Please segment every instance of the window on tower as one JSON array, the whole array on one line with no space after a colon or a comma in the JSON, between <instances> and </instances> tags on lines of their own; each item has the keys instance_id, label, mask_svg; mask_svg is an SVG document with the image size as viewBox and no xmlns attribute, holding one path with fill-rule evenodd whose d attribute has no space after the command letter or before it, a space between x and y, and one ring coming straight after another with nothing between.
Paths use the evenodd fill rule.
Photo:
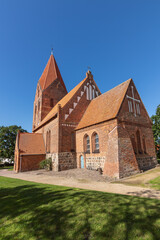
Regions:
<instances>
[{"instance_id":1,"label":"window on tower","mask_svg":"<svg viewBox=\"0 0 160 240\"><path fill-rule=\"evenodd\" d=\"M40 101L38 101L38 112L40 109Z\"/></svg>"}]
</instances>

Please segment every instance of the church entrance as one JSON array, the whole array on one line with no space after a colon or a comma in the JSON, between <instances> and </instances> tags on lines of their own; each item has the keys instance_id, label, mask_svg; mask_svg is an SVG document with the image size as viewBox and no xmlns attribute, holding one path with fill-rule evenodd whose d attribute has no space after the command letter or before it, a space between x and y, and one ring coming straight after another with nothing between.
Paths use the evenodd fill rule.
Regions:
<instances>
[{"instance_id":1,"label":"church entrance","mask_svg":"<svg viewBox=\"0 0 160 240\"><path fill-rule=\"evenodd\" d=\"M84 168L84 159L82 155L80 156L81 168Z\"/></svg>"}]
</instances>

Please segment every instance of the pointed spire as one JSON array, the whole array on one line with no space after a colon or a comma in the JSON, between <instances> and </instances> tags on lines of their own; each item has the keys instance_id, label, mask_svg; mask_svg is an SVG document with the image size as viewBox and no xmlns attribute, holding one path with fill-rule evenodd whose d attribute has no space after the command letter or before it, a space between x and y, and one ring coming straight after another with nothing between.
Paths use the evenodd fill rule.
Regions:
<instances>
[{"instance_id":1,"label":"pointed spire","mask_svg":"<svg viewBox=\"0 0 160 240\"><path fill-rule=\"evenodd\" d=\"M52 82L53 82L58 79L61 84L64 88L67 94L67 92L66 87L64 83L58 67L55 59L52 52L51 53L51 54L47 64L39 80L40 85L42 90L43 90L50 86Z\"/></svg>"}]
</instances>

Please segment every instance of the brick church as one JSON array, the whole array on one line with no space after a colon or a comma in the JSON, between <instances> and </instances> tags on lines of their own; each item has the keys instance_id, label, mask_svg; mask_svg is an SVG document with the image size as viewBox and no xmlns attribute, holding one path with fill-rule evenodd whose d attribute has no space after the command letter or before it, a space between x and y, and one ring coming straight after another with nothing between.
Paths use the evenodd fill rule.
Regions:
<instances>
[{"instance_id":1,"label":"brick church","mask_svg":"<svg viewBox=\"0 0 160 240\"><path fill-rule=\"evenodd\" d=\"M65 85L53 54L51 54L47 64L38 82L34 101L33 120L33 133L18 133L17 136L15 150L15 162L14 169L18 172L39 169L39 162L47 158L52 158L52 167L53 171L58 171L76 168L86 168L91 170L102 169L104 175L113 178L120 178L145 170L155 167L157 163L152 130L152 123L138 92L132 79L125 81L102 95L90 71L86 72L86 76L75 88L68 92Z\"/></svg>"}]
</instances>

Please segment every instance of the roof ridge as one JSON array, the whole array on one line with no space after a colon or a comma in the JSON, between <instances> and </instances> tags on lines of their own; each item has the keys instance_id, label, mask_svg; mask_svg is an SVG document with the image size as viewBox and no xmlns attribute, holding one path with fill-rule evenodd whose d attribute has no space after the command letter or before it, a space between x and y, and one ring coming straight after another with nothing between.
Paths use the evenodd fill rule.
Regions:
<instances>
[{"instance_id":1,"label":"roof ridge","mask_svg":"<svg viewBox=\"0 0 160 240\"><path fill-rule=\"evenodd\" d=\"M127 80L112 88L106 92L100 95L93 99L91 100L93 101L102 96L103 95L107 94L108 93L118 87L122 85L123 83L124 85L127 81L131 81L133 79L131 78Z\"/></svg>"},{"instance_id":2,"label":"roof ridge","mask_svg":"<svg viewBox=\"0 0 160 240\"><path fill-rule=\"evenodd\" d=\"M46 82L49 71L50 66L51 62L51 56L54 56L52 55L51 55L47 64L48 66L49 64L48 69L45 79L43 89L45 89Z\"/></svg>"}]
</instances>

